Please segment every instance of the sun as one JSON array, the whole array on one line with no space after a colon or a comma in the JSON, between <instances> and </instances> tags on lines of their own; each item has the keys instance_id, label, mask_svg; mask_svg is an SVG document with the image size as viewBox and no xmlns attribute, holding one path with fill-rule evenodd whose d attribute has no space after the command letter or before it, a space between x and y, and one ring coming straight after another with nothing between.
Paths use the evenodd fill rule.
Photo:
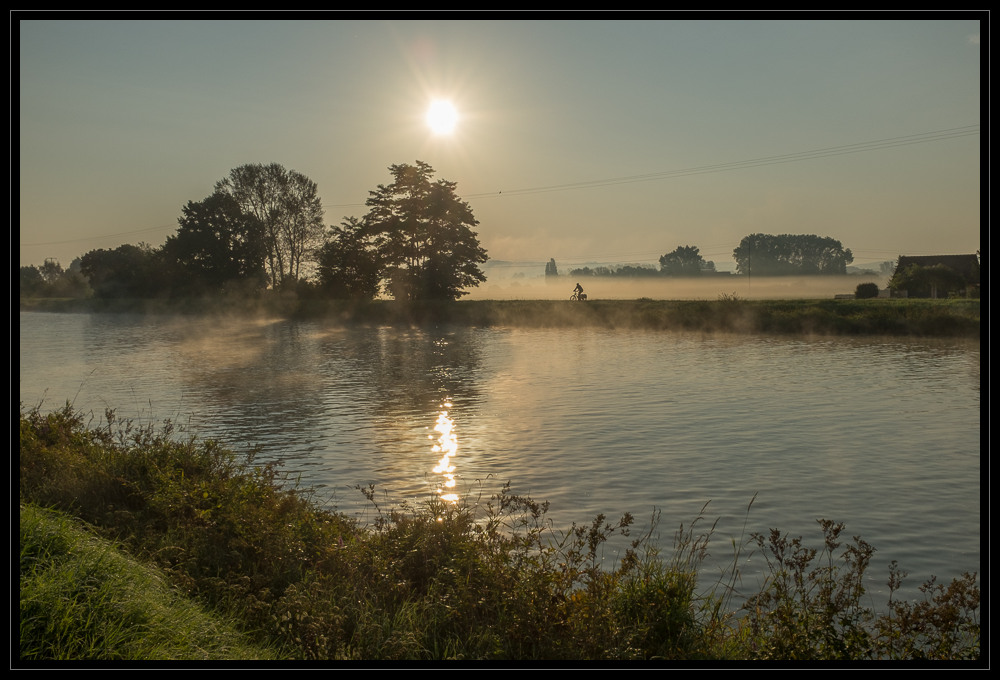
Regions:
<instances>
[{"instance_id":1,"label":"sun","mask_svg":"<svg viewBox=\"0 0 1000 680\"><path fill-rule=\"evenodd\" d=\"M426 114L426 121L431 130L436 134L446 135L453 132L458 120L458 114L452 103L446 100L436 100L431 103Z\"/></svg>"}]
</instances>

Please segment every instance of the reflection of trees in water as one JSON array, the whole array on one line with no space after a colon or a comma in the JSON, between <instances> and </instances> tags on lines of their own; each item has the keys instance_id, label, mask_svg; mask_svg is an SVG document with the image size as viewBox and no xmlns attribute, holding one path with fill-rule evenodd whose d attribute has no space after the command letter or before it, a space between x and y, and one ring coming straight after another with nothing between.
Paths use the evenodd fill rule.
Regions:
<instances>
[{"instance_id":1,"label":"reflection of trees in water","mask_svg":"<svg viewBox=\"0 0 1000 680\"><path fill-rule=\"evenodd\" d=\"M289 321L217 324L175 330L183 380L197 392L234 407L250 407L300 404L297 408L338 408L347 403L364 403L363 410L390 416L433 411L447 398L465 403L478 399L477 375L481 365L480 348L473 329L324 328L312 323Z\"/></svg>"},{"instance_id":2,"label":"reflection of trees in water","mask_svg":"<svg viewBox=\"0 0 1000 680\"><path fill-rule=\"evenodd\" d=\"M482 332L471 329L331 328L315 322L281 321L270 323L216 324L183 330L184 338L176 344L185 386L199 400L192 425L236 445L260 445L262 459L281 458L286 473L301 473L309 482L344 490L369 481L374 473L397 493L417 495L425 491L441 455L433 453L436 421L443 410L451 411L459 439L463 433L462 412L480 399Z\"/></svg>"},{"instance_id":3,"label":"reflection of trees in water","mask_svg":"<svg viewBox=\"0 0 1000 680\"><path fill-rule=\"evenodd\" d=\"M220 323L209 329L187 330L188 335L178 346L184 359L183 379L199 403L193 406L193 424L204 429L203 435L220 438L234 446L260 446L263 459L278 458L285 461L287 473L310 475L325 462L314 453L323 447L329 410L324 398L325 380L315 371L321 356L308 326L295 321L254 322Z\"/></svg>"},{"instance_id":4,"label":"reflection of trees in water","mask_svg":"<svg viewBox=\"0 0 1000 680\"><path fill-rule=\"evenodd\" d=\"M439 409L443 401L450 400L458 404L467 404L479 399L480 350L473 329L450 329L416 330L379 329L375 348L376 356L371 357L373 385L372 407L388 415L420 414Z\"/></svg>"},{"instance_id":5,"label":"reflection of trees in water","mask_svg":"<svg viewBox=\"0 0 1000 680\"><path fill-rule=\"evenodd\" d=\"M184 358L183 379L194 386L198 394L214 395L219 401L237 408L244 407L254 411L261 407L280 412L280 404L291 405L300 402L304 405L317 403L323 385L314 372L318 360L315 344L311 342L302 324L288 321L265 322L225 323L191 333L178 344L179 350Z\"/></svg>"},{"instance_id":6,"label":"reflection of trees in water","mask_svg":"<svg viewBox=\"0 0 1000 680\"><path fill-rule=\"evenodd\" d=\"M353 375L358 382L352 398L363 411L354 418L351 427L365 427L357 448L369 470L377 471L381 480L390 480L391 493L417 497L436 488L441 490L444 478L453 479L454 465L461 475L462 455L459 443L463 428L461 413L480 398L481 364L481 342L474 329L408 329L382 328L351 331L348 341L324 341L321 352L327 364L323 372L333 390L340 375ZM440 438L442 422L447 424L452 456L457 448L457 461L442 458L444 443ZM331 396L332 402L342 404L344 396ZM450 412L454 420L443 415Z\"/></svg>"}]
</instances>

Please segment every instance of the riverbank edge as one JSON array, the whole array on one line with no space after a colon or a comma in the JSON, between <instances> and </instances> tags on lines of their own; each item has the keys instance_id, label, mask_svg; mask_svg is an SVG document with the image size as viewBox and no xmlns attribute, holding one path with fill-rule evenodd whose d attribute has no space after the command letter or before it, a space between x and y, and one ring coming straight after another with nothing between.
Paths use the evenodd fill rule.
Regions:
<instances>
[{"instance_id":1,"label":"riverbank edge","mask_svg":"<svg viewBox=\"0 0 1000 680\"><path fill-rule=\"evenodd\" d=\"M544 517L549 505L503 491L484 506L432 502L422 509L379 510L379 520L368 526L320 507L312 496L278 473L276 464L258 464L211 440L174 439L171 431L109 418L106 426L92 428L69 404L54 414L20 408L19 486L20 514L20 661L186 658L237 644L244 654L300 660L661 660L946 660L980 663L980 594L977 574L966 574L946 588L929 580L924 602L897 602L883 615L862 606L864 574L874 549L856 536L841 560L835 557L842 525L822 520L825 549L784 564L778 576L787 587L793 570L797 586L736 595L726 580L707 599L695 595L701 561L714 531L693 521L677 530L672 557L643 547L651 532L638 539L611 572L600 565L599 548L614 533L628 529L634 519L628 512L617 524L600 515L557 541ZM181 623L168 653L148 612L135 606L147 593L129 593L126 609L107 577L133 569L109 569L108 549L117 565L140 563L157 584L169 584ZM74 525L73 537L24 519L40 512ZM99 538L100 578L89 551L73 549L78 528L89 545ZM773 529L769 549L782 556L791 544ZM192 606L209 614L207 626L192 623ZM765 549L763 535L746 544L747 549ZM364 494L378 508L373 486ZM889 579L905 577L891 564Z\"/></svg>"},{"instance_id":2,"label":"riverbank edge","mask_svg":"<svg viewBox=\"0 0 1000 680\"><path fill-rule=\"evenodd\" d=\"M129 313L187 315L239 315L318 320L349 325L460 325L482 327L525 327L529 328L594 327L612 329L798 335L866 335L981 338L981 299L839 299L749 300L725 297L718 300L590 300L582 302L555 300L472 300L401 302L389 300L361 301L311 300L275 296L256 299L197 299L175 300L21 299L19 311L79 313Z\"/></svg>"}]
</instances>

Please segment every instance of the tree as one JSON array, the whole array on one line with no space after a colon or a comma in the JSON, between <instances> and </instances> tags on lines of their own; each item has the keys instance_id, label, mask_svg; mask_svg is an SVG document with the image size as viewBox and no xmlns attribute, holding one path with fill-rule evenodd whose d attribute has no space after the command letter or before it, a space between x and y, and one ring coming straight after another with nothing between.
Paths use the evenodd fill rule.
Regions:
<instances>
[{"instance_id":1,"label":"tree","mask_svg":"<svg viewBox=\"0 0 1000 680\"><path fill-rule=\"evenodd\" d=\"M612 273L613 276L622 277L629 277L633 278L640 277L649 277L660 276L660 272L656 269L654 265L624 265L617 267Z\"/></svg>"},{"instance_id":2,"label":"tree","mask_svg":"<svg viewBox=\"0 0 1000 680\"><path fill-rule=\"evenodd\" d=\"M588 266L571 270L570 271L570 277L611 277L615 272L608 266L601 265L595 267L592 269Z\"/></svg>"},{"instance_id":3,"label":"tree","mask_svg":"<svg viewBox=\"0 0 1000 680\"><path fill-rule=\"evenodd\" d=\"M54 297L70 297L83 298L91 295L92 291L86 279L81 270L81 258L77 257L71 263L68 269L62 271L61 275L49 285L48 294Z\"/></svg>"},{"instance_id":4,"label":"tree","mask_svg":"<svg viewBox=\"0 0 1000 680\"><path fill-rule=\"evenodd\" d=\"M960 274L950 267L943 264L938 264L931 266L924 266L916 264L911 264L895 272L888 286L894 290L906 290L909 297L927 297L936 298L940 294L945 296L951 292L965 289L969 282Z\"/></svg>"},{"instance_id":5,"label":"tree","mask_svg":"<svg viewBox=\"0 0 1000 680\"><path fill-rule=\"evenodd\" d=\"M162 262L161 252L144 243L137 245L125 244L113 250L99 249L91 251L82 256L80 270L86 276L96 296L102 298L150 298L168 292L168 287Z\"/></svg>"},{"instance_id":6,"label":"tree","mask_svg":"<svg viewBox=\"0 0 1000 680\"><path fill-rule=\"evenodd\" d=\"M558 276L558 270L554 258L550 258L550 261L546 264L545 273L545 277L554 276Z\"/></svg>"},{"instance_id":7,"label":"tree","mask_svg":"<svg viewBox=\"0 0 1000 680\"><path fill-rule=\"evenodd\" d=\"M861 283L857 285L855 293L855 298L860 299L869 299L878 297L879 290L877 284L873 282L867 282L865 283Z\"/></svg>"},{"instance_id":8,"label":"tree","mask_svg":"<svg viewBox=\"0 0 1000 680\"><path fill-rule=\"evenodd\" d=\"M673 251L664 255L659 258L661 268L660 272L665 275L676 276L699 276L705 271L714 271L714 263L705 261L699 252L699 248L690 246L680 246Z\"/></svg>"},{"instance_id":9,"label":"tree","mask_svg":"<svg viewBox=\"0 0 1000 680\"><path fill-rule=\"evenodd\" d=\"M320 249L318 259L319 286L328 295L336 299L372 299L378 295L383 267L373 241L360 221L353 217L345 219L339 227L332 227L324 244Z\"/></svg>"},{"instance_id":10,"label":"tree","mask_svg":"<svg viewBox=\"0 0 1000 680\"><path fill-rule=\"evenodd\" d=\"M64 273L64 271L57 259L47 258L39 271L46 283L51 284L57 281Z\"/></svg>"},{"instance_id":11,"label":"tree","mask_svg":"<svg viewBox=\"0 0 1000 680\"><path fill-rule=\"evenodd\" d=\"M33 297L39 294L44 287L46 282L39 269L34 265L20 266L19 279L19 294L23 297Z\"/></svg>"},{"instance_id":12,"label":"tree","mask_svg":"<svg viewBox=\"0 0 1000 680\"><path fill-rule=\"evenodd\" d=\"M20 273L19 292L22 297L52 297L63 298L72 297L81 298L86 297L92 292L85 278L80 270L80 258L75 258L68 269L63 270L59 262L53 259L47 259L44 265L40 268L33 265L20 267Z\"/></svg>"},{"instance_id":13,"label":"tree","mask_svg":"<svg viewBox=\"0 0 1000 680\"><path fill-rule=\"evenodd\" d=\"M487 253L480 245L474 227L478 225L468 204L460 200L455 192L456 183L444 180L431 181L434 170L426 163L417 160L416 165L402 164L389 166L394 182L388 185L379 185L366 202L369 211L363 220L366 236L372 239L372 246L378 254L386 291L396 299L455 299L467 293L464 288L477 286L487 279L478 265L488 261Z\"/></svg>"},{"instance_id":14,"label":"tree","mask_svg":"<svg viewBox=\"0 0 1000 680\"><path fill-rule=\"evenodd\" d=\"M743 238L740 244L733 252L739 273L761 276L806 275L829 275L846 274L846 265L853 262L853 255L849 249L844 249L840 242L829 237L821 237L814 235L780 235L752 234Z\"/></svg>"},{"instance_id":15,"label":"tree","mask_svg":"<svg viewBox=\"0 0 1000 680\"><path fill-rule=\"evenodd\" d=\"M266 253L263 226L255 216L243 212L233 195L218 191L201 201L188 203L182 209L177 233L168 238L163 248L165 260L177 268L180 274L174 291L189 294L204 291L218 291L231 282L246 282L254 289L266 283L265 261Z\"/></svg>"},{"instance_id":16,"label":"tree","mask_svg":"<svg viewBox=\"0 0 1000 680\"><path fill-rule=\"evenodd\" d=\"M266 258L266 267L270 286L276 288L298 280L321 242L324 230L323 211L316 184L300 173L287 170L278 163L244 165L231 170L229 175L215 185L216 192L231 196L245 215L252 218L261 225Z\"/></svg>"}]
</instances>

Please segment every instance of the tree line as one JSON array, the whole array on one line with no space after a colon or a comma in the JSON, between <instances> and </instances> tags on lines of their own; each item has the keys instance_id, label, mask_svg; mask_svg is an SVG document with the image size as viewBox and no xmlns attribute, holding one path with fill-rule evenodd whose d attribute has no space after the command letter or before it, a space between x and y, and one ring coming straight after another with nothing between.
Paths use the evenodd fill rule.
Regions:
<instances>
[{"instance_id":1,"label":"tree line","mask_svg":"<svg viewBox=\"0 0 1000 680\"><path fill-rule=\"evenodd\" d=\"M843 247L841 242L829 237L785 234L779 235L751 234L743 238L733 253L738 273L762 276L846 274L846 266L854 260L850 250ZM683 245L660 257L658 271L654 265L642 266L629 265L616 267L603 266L578 268L570 271L571 276L614 276L645 277L654 276L693 277L718 274L714 262L705 260L697 246ZM558 269L553 258L546 266L546 276L558 275Z\"/></svg>"},{"instance_id":2,"label":"tree line","mask_svg":"<svg viewBox=\"0 0 1000 680\"><path fill-rule=\"evenodd\" d=\"M420 160L388 167L393 181L370 191L363 217L345 217L340 225L324 225L324 212L315 182L276 163L240 165L215 184L210 195L182 206L177 229L159 249L144 243L93 250L74 260L66 271L53 259L40 266L20 267L21 296L125 298L190 297L223 293L250 296L271 290L339 299L365 300L385 295L398 300L457 299L487 279L479 266L488 260L474 230L479 225L469 205L457 198L455 182L433 179L434 169ZM834 238L803 234L753 234L744 237L733 252L738 274L754 276L844 275L854 255ZM600 266L571 269L570 276L691 277L718 274L714 262L705 260L697 246L683 245L659 257L659 270L653 265ZM943 266L909 265L904 273L887 261L880 272L891 277L890 288L947 292L979 285L978 268L972 277ZM554 258L545 266L545 276L559 276Z\"/></svg>"},{"instance_id":3,"label":"tree line","mask_svg":"<svg viewBox=\"0 0 1000 680\"><path fill-rule=\"evenodd\" d=\"M755 233L744 237L733 253L739 275L760 276L844 275L848 264L853 263L853 254L836 239L811 235L772 235ZM898 261L891 260L880 263L878 272L870 271L864 273L888 277L888 287L896 294L905 294L911 297L934 297L955 295L976 297L980 296L980 254L968 255L914 258L901 256ZM717 274L714 263L703 258L698 247L685 245L661 256L659 270L653 265L601 266L572 269L569 273L573 277L693 277ZM879 296L879 286L873 282L858 285L855 295L859 299ZM551 277L560 275L554 257L545 266L545 276Z\"/></svg>"},{"instance_id":4,"label":"tree line","mask_svg":"<svg viewBox=\"0 0 1000 680\"><path fill-rule=\"evenodd\" d=\"M323 208L315 182L276 163L238 166L216 183L210 196L183 205L176 230L161 247L126 244L113 249L95 249L74 260L71 268L79 277L72 288L78 292L87 287L96 298L184 297L223 293L253 295L265 290L289 291L341 299L372 299L382 294L401 300L457 299L486 279L480 267L488 259L475 230L478 224L469 205L457 198L455 182L433 179L434 169L424 162L389 166L393 181L370 191L363 217L345 217L339 226L325 226ZM21 267L21 295L53 292L52 283L65 275L57 263L48 262L42 267Z\"/></svg>"}]
</instances>

